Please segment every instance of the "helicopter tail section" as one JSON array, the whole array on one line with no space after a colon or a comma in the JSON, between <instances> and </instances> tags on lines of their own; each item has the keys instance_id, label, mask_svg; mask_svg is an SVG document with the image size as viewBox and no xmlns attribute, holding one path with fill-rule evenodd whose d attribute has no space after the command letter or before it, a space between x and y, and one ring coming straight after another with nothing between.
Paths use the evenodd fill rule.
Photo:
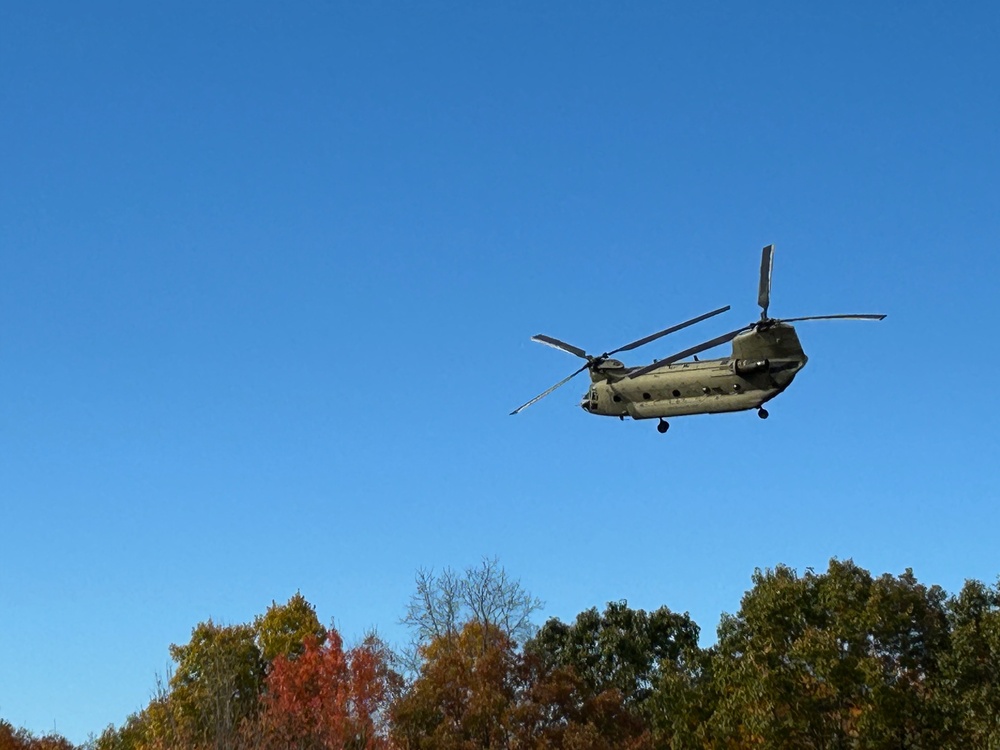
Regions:
<instances>
[{"instance_id":1,"label":"helicopter tail section","mask_svg":"<svg viewBox=\"0 0 1000 750\"><path fill-rule=\"evenodd\" d=\"M759 361L764 360L786 360L801 359L803 365L807 358L802 348L795 330L791 325L777 322L765 327L756 327L736 337L733 341L733 358L737 360Z\"/></svg>"}]
</instances>

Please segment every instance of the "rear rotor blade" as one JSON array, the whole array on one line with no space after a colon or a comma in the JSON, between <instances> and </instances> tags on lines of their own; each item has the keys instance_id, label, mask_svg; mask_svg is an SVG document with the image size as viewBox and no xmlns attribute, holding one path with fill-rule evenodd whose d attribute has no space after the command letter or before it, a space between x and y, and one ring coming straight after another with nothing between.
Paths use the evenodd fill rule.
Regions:
<instances>
[{"instance_id":1,"label":"rear rotor blade","mask_svg":"<svg viewBox=\"0 0 1000 750\"><path fill-rule=\"evenodd\" d=\"M857 320L881 320L885 318L886 314L839 314L833 315L812 316L780 319L780 322L797 322L815 320L850 319Z\"/></svg>"},{"instance_id":2,"label":"rear rotor blade","mask_svg":"<svg viewBox=\"0 0 1000 750\"><path fill-rule=\"evenodd\" d=\"M585 351L577 347L561 341L552 337L543 334L539 334L531 337L531 340L537 342L556 348L584 359L590 359Z\"/></svg>"},{"instance_id":3,"label":"rear rotor blade","mask_svg":"<svg viewBox=\"0 0 1000 750\"><path fill-rule=\"evenodd\" d=\"M589 362L567 377L557 383L542 393L520 406L509 414L514 415L548 395L588 368L590 364Z\"/></svg>"},{"instance_id":4,"label":"rear rotor blade","mask_svg":"<svg viewBox=\"0 0 1000 750\"><path fill-rule=\"evenodd\" d=\"M667 328L638 340L632 342L616 349L604 355L606 357L621 352L633 350L671 333L675 332L692 325L729 310L730 306L723 307L691 319L677 325Z\"/></svg>"},{"instance_id":5,"label":"rear rotor blade","mask_svg":"<svg viewBox=\"0 0 1000 750\"><path fill-rule=\"evenodd\" d=\"M763 247L762 253L758 297L758 304L762 309L762 318L766 319L769 302L772 269L773 265L773 256L774 244Z\"/></svg>"},{"instance_id":6,"label":"rear rotor blade","mask_svg":"<svg viewBox=\"0 0 1000 750\"><path fill-rule=\"evenodd\" d=\"M688 349L666 358L640 368L629 373L627 377L631 379L641 375L644 375L693 355L731 341L739 334L750 329L747 327L743 327Z\"/></svg>"}]
</instances>

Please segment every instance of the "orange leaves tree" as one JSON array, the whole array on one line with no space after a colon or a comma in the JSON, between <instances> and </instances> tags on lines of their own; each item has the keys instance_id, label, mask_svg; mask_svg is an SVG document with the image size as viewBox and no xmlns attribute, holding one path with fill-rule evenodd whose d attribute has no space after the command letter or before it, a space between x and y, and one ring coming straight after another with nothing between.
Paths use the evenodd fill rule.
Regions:
<instances>
[{"instance_id":1,"label":"orange leaves tree","mask_svg":"<svg viewBox=\"0 0 1000 750\"><path fill-rule=\"evenodd\" d=\"M306 635L299 654L279 655L273 661L265 682L260 715L252 728L252 734L262 748L297 748L301 750L382 750L389 747L385 720L388 703L397 692L401 680L392 668L389 652L376 637L370 636L358 647L345 651L340 634L331 628L322 641L314 635Z\"/></svg>"},{"instance_id":2,"label":"orange leaves tree","mask_svg":"<svg viewBox=\"0 0 1000 750\"><path fill-rule=\"evenodd\" d=\"M442 634L420 648L421 664L419 673L407 690L393 705L391 715L394 739L398 746L407 750L466 750L511 747L518 696L517 673L518 658L512 639L495 626L473 620L466 623L459 632Z\"/></svg>"},{"instance_id":3,"label":"orange leaves tree","mask_svg":"<svg viewBox=\"0 0 1000 750\"><path fill-rule=\"evenodd\" d=\"M524 639L534 631L529 617L541 604L510 579L496 561L487 559L479 567L466 569L464 577L447 568L439 577L421 570L417 578L417 589L404 620L416 630L415 673L412 682L392 707L392 738L402 750L463 750L531 748L589 750L643 750L652 746L643 718L628 704L636 690L625 691L614 685L595 685L581 658L571 665L550 638L537 648L522 648ZM617 663L628 648L641 651L650 644L635 638L606 659Z\"/></svg>"},{"instance_id":4,"label":"orange leaves tree","mask_svg":"<svg viewBox=\"0 0 1000 750\"><path fill-rule=\"evenodd\" d=\"M650 750L650 736L645 723L627 706L622 694L614 688L595 693L573 667L548 664L535 653L528 652L521 655L523 693L516 711L516 747L576 750Z\"/></svg>"},{"instance_id":5,"label":"orange leaves tree","mask_svg":"<svg viewBox=\"0 0 1000 750\"><path fill-rule=\"evenodd\" d=\"M7 721L0 719L0 750L73 750L73 744L60 735L53 733L38 737L23 728L16 728Z\"/></svg>"},{"instance_id":6,"label":"orange leaves tree","mask_svg":"<svg viewBox=\"0 0 1000 750\"><path fill-rule=\"evenodd\" d=\"M251 624L219 625L209 620L194 627L189 643L169 647L176 666L167 683L158 682L158 691L147 707L129 717L121 728L109 727L92 743L94 750L261 750L268 748L332 748L356 750L379 750L386 747L385 707L401 680L391 668L391 653L376 637L370 637L356 648L345 651L339 633L322 628L312 606L298 592L285 605L274 603Z\"/></svg>"},{"instance_id":7,"label":"orange leaves tree","mask_svg":"<svg viewBox=\"0 0 1000 750\"><path fill-rule=\"evenodd\" d=\"M1000 748L1000 582L992 587L970 580L956 598L919 583L911 572L875 577L850 561L831 560L828 572L801 575L783 566L756 573L736 615L723 616L716 645L702 650L695 622L664 607L648 613L621 602L583 612L571 624L552 619L536 631L529 617L541 605L491 559L479 567L438 575L421 570L405 619L416 635L407 685L395 670L396 657L374 636L347 650L338 632L322 628L311 605L297 593L286 605L274 604L251 625L220 626L210 620L193 628L190 643L170 647L177 669L145 708L88 743L89 750L573 750L685 750L689 748L852 748L856 750ZM58 736L36 738L0 719L0 750L73 750Z\"/></svg>"},{"instance_id":8,"label":"orange leaves tree","mask_svg":"<svg viewBox=\"0 0 1000 750\"><path fill-rule=\"evenodd\" d=\"M522 693L520 644L535 630L530 618L543 604L525 590L518 580L511 578L496 559L484 558L479 566L467 567L463 574L447 568L439 575L427 570L418 571L415 591L402 622L410 626L415 636L406 662L413 680L393 706L391 716L395 743L405 749L432 748L444 750L517 746L516 737L518 702Z\"/></svg>"},{"instance_id":9,"label":"orange leaves tree","mask_svg":"<svg viewBox=\"0 0 1000 750\"><path fill-rule=\"evenodd\" d=\"M595 691L576 670L517 648L515 642L498 628L474 620L466 623L459 633L440 636L421 649L422 662L418 676L392 706L392 739L401 750L515 750L532 748L578 750L650 750L651 738L641 717L632 710L621 692L613 688Z\"/></svg>"}]
</instances>

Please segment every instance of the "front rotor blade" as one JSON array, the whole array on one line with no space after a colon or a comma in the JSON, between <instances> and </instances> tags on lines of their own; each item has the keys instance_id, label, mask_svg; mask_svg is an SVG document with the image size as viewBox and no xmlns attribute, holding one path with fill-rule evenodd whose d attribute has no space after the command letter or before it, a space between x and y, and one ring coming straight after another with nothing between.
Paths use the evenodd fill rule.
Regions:
<instances>
[{"instance_id":1,"label":"front rotor blade","mask_svg":"<svg viewBox=\"0 0 1000 750\"><path fill-rule=\"evenodd\" d=\"M774 244L763 247L762 253L758 297L758 304L762 309L763 315L766 319L769 300L773 262L773 256Z\"/></svg>"},{"instance_id":2,"label":"front rotor blade","mask_svg":"<svg viewBox=\"0 0 1000 750\"><path fill-rule=\"evenodd\" d=\"M797 322L815 320L848 319L861 320L881 320L885 318L886 314L839 314L835 315L810 316L804 317L780 319L780 322Z\"/></svg>"},{"instance_id":3,"label":"front rotor blade","mask_svg":"<svg viewBox=\"0 0 1000 750\"><path fill-rule=\"evenodd\" d=\"M589 362L573 373L534 398L520 406L510 413L510 415L514 415L548 395L588 368L590 363Z\"/></svg>"},{"instance_id":4,"label":"front rotor blade","mask_svg":"<svg viewBox=\"0 0 1000 750\"><path fill-rule=\"evenodd\" d=\"M641 375L644 375L693 355L731 341L739 334L749 329L746 326L673 355L665 359L660 360L631 372L626 376L631 379Z\"/></svg>"},{"instance_id":5,"label":"front rotor blade","mask_svg":"<svg viewBox=\"0 0 1000 750\"><path fill-rule=\"evenodd\" d=\"M531 337L531 341L539 342L572 354L583 359L590 359L585 351L577 347L561 341L552 337L543 334L539 334Z\"/></svg>"},{"instance_id":6,"label":"front rotor blade","mask_svg":"<svg viewBox=\"0 0 1000 750\"><path fill-rule=\"evenodd\" d=\"M628 351L638 348L659 338L687 327L729 310L730 306L723 307L650 335L638 340L625 345L606 354L605 356L610 356L619 352Z\"/></svg>"}]
</instances>

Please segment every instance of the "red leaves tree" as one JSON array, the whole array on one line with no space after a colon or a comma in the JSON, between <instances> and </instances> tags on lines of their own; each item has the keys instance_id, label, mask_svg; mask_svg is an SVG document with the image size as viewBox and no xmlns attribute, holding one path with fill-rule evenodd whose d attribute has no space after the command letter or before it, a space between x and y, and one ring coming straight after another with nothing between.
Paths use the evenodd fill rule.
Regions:
<instances>
[{"instance_id":1,"label":"red leaves tree","mask_svg":"<svg viewBox=\"0 0 1000 750\"><path fill-rule=\"evenodd\" d=\"M265 748L298 748L302 750L327 750L349 748L353 750L382 750L389 747L384 719L385 709L400 681L391 667L387 651L376 638L370 638L356 648L345 651L339 633L331 628L322 642L314 636L307 636L299 656L280 656L276 658L266 679L261 712L256 730L261 745Z\"/></svg>"}]
</instances>

